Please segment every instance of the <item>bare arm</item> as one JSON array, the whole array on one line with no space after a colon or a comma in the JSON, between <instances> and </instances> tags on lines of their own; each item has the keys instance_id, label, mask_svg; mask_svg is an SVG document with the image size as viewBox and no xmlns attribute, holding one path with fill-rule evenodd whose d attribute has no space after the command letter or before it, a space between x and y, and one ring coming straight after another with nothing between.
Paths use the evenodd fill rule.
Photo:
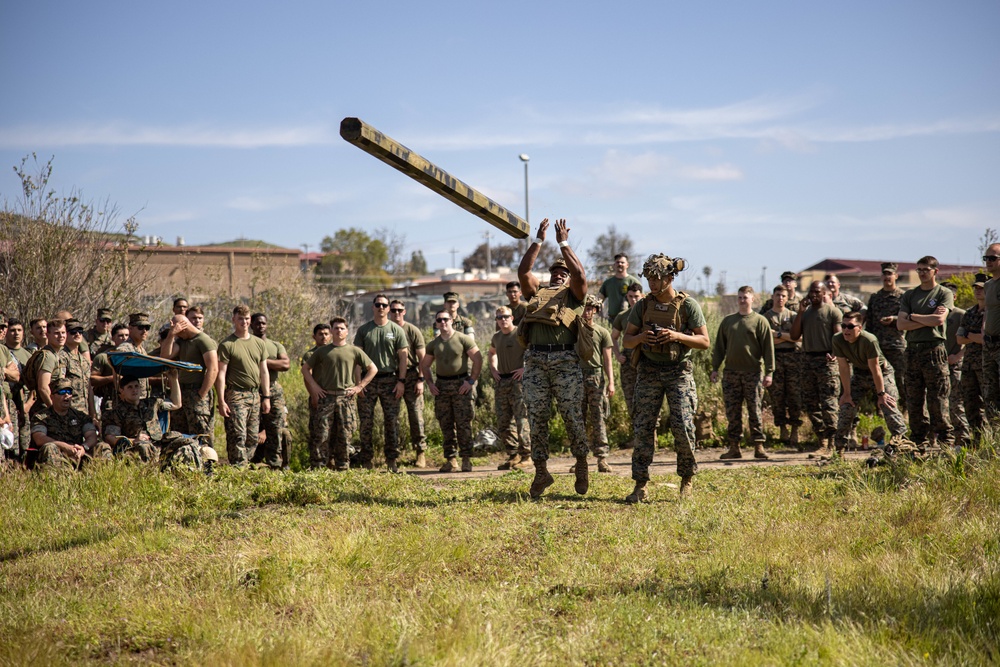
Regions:
<instances>
[{"instance_id":1,"label":"bare arm","mask_svg":"<svg viewBox=\"0 0 1000 667\"><path fill-rule=\"evenodd\" d=\"M218 367L218 371L215 383L217 397L217 402L220 414L224 417L228 417L230 413L228 406L225 401L226 381L226 373L228 364L220 361Z\"/></svg>"},{"instance_id":2,"label":"bare arm","mask_svg":"<svg viewBox=\"0 0 1000 667\"><path fill-rule=\"evenodd\" d=\"M607 396L612 398L615 392L614 375L612 361L612 347L607 347L602 349L603 367L608 382L607 387Z\"/></svg>"},{"instance_id":3,"label":"bare arm","mask_svg":"<svg viewBox=\"0 0 1000 667\"><path fill-rule=\"evenodd\" d=\"M439 391L433 381L430 370L431 366L434 361L434 355L426 352L420 364L420 370L423 377L424 377L427 388L433 396L438 396Z\"/></svg>"},{"instance_id":4,"label":"bare arm","mask_svg":"<svg viewBox=\"0 0 1000 667\"><path fill-rule=\"evenodd\" d=\"M286 353L279 353L276 359L268 359L266 363L269 370L282 372L290 370L290 360Z\"/></svg>"},{"instance_id":5,"label":"bare arm","mask_svg":"<svg viewBox=\"0 0 1000 667\"><path fill-rule=\"evenodd\" d=\"M583 301L587 293L587 282L584 267L570 245L566 245L560 248L570 272L570 279L569 284L570 290L577 299ZM556 221L555 228L557 242L561 244L567 241L570 230L564 218Z\"/></svg>"},{"instance_id":6,"label":"bare arm","mask_svg":"<svg viewBox=\"0 0 1000 667\"><path fill-rule=\"evenodd\" d=\"M261 401L261 414L268 414L271 408L270 389L270 380L267 365L267 360L263 359L260 363L260 367Z\"/></svg>"},{"instance_id":7,"label":"bare arm","mask_svg":"<svg viewBox=\"0 0 1000 667\"><path fill-rule=\"evenodd\" d=\"M498 359L495 346L491 344L488 350L488 364L492 377L497 381L501 380L498 368Z\"/></svg>"},{"instance_id":8,"label":"bare arm","mask_svg":"<svg viewBox=\"0 0 1000 667\"><path fill-rule=\"evenodd\" d=\"M538 279L531 273L535 262L540 251L541 245L533 240L520 263L518 269L518 277L523 295L525 299L529 300L537 293L539 285ZM537 237L544 241L547 228L548 228L548 217L541 221L538 228Z\"/></svg>"},{"instance_id":9,"label":"bare arm","mask_svg":"<svg viewBox=\"0 0 1000 667\"><path fill-rule=\"evenodd\" d=\"M850 364L845 357L837 357L838 368L842 390L842 393L839 404L841 405L850 404L854 405L851 394L851 372Z\"/></svg>"},{"instance_id":10,"label":"bare arm","mask_svg":"<svg viewBox=\"0 0 1000 667\"><path fill-rule=\"evenodd\" d=\"M211 350L203 354L203 360L205 369L203 381L199 391L199 396L203 399L208 395L214 383L219 372L219 364L217 350Z\"/></svg>"},{"instance_id":11,"label":"bare arm","mask_svg":"<svg viewBox=\"0 0 1000 667\"><path fill-rule=\"evenodd\" d=\"M51 381L52 373L47 371L40 371L37 378L36 394L38 399L42 402L45 407L52 407L51 393L49 385Z\"/></svg>"},{"instance_id":12,"label":"bare arm","mask_svg":"<svg viewBox=\"0 0 1000 667\"><path fill-rule=\"evenodd\" d=\"M15 383L20 381L20 372L16 360L12 360L4 369L4 378L6 381Z\"/></svg>"}]
</instances>

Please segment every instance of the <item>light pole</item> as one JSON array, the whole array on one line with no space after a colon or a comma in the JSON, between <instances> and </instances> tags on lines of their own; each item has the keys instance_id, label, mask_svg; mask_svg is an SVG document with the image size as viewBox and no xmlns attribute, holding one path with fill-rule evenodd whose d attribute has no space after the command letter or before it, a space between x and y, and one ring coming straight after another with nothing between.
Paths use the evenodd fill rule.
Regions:
<instances>
[{"instance_id":1,"label":"light pole","mask_svg":"<svg viewBox=\"0 0 1000 667\"><path fill-rule=\"evenodd\" d=\"M525 220L530 229L529 204L528 170L528 163L530 158L527 154L523 153L519 155L519 159L524 163L524 172L525 184L524 188L525 194Z\"/></svg>"}]
</instances>

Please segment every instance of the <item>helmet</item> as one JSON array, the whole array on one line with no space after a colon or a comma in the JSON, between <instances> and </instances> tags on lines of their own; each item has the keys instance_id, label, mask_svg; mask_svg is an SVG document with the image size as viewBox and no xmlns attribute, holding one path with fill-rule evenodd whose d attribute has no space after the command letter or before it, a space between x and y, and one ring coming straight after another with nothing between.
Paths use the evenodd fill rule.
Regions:
<instances>
[{"instance_id":1,"label":"helmet","mask_svg":"<svg viewBox=\"0 0 1000 667\"><path fill-rule=\"evenodd\" d=\"M564 258L558 257L553 263L550 267L550 272L559 269L564 271L569 272L568 266Z\"/></svg>"},{"instance_id":2,"label":"helmet","mask_svg":"<svg viewBox=\"0 0 1000 667\"><path fill-rule=\"evenodd\" d=\"M655 254L648 257L643 265L641 276L648 278L653 277L661 279L665 279L674 275L686 268L686 261L681 258L671 258L663 254Z\"/></svg>"},{"instance_id":3,"label":"helmet","mask_svg":"<svg viewBox=\"0 0 1000 667\"><path fill-rule=\"evenodd\" d=\"M585 297L584 307L593 307L599 310L603 307L603 299L596 295L591 294L587 294L586 299Z\"/></svg>"},{"instance_id":4,"label":"helmet","mask_svg":"<svg viewBox=\"0 0 1000 667\"><path fill-rule=\"evenodd\" d=\"M200 451L203 461L208 462L218 462L218 456L216 451L211 446L203 445Z\"/></svg>"}]
</instances>

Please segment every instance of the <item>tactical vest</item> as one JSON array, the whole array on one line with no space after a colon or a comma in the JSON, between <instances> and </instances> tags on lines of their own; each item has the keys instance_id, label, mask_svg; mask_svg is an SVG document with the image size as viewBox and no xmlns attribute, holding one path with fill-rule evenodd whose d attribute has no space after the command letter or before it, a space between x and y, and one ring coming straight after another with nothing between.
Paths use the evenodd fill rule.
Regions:
<instances>
[{"instance_id":1,"label":"tactical vest","mask_svg":"<svg viewBox=\"0 0 1000 667\"><path fill-rule=\"evenodd\" d=\"M557 326L561 325L571 328L577 317L576 311L567 306L570 290L569 286L561 286L553 287L540 288L527 305L527 312L522 321L527 324L543 324L549 326Z\"/></svg>"},{"instance_id":2,"label":"tactical vest","mask_svg":"<svg viewBox=\"0 0 1000 667\"><path fill-rule=\"evenodd\" d=\"M681 311L681 306L688 297L687 293L680 291L671 301L664 303L657 301L654 295L649 295L643 299L642 331L652 330L654 325L680 332L685 331L687 323ZM668 354L671 362L675 362L679 360L683 351L681 343L671 342L666 344L656 345L642 344L641 348L651 353Z\"/></svg>"}]
</instances>

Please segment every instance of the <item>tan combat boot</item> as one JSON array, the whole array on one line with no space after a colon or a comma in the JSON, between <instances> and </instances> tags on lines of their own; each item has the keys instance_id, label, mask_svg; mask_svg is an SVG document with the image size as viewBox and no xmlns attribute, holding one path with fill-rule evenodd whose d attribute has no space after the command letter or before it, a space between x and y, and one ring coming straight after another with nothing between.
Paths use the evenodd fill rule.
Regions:
<instances>
[{"instance_id":1,"label":"tan combat boot","mask_svg":"<svg viewBox=\"0 0 1000 667\"><path fill-rule=\"evenodd\" d=\"M547 469L547 461L537 461L535 464L535 475L529 490L529 496L534 499L539 498L545 490L554 483L554 479Z\"/></svg>"},{"instance_id":2,"label":"tan combat boot","mask_svg":"<svg viewBox=\"0 0 1000 667\"><path fill-rule=\"evenodd\" d=\"M820 445L819 449L815 452L808 455L808 458L813 459L827 459L831 454L831 450L830 443L833 438L821 437L819 441Z\"/></svg>"},{"instance_id":3,"label":"tan combat boot","mask_svg":"<svg viewBox=\"0 0 1000 667\"><path fill-rule=\"evenodd\" d=\"M764 445L761 443L755 443L754 456L755 459L768 460L769 458L768 454L764 451Z\"/></svg>"},{"instance_id":4,"label":"tan combat boot","mask_svg":"<svg viewBox=\"0 0 1000 667\"><path fill-rule=\"evenodd\" d=\"M447 459L447 460L439 469L440 472L447 473L454 472L458 471L460 467L458 463L457 458L453 457Z\"/></svg>"},{"instance_id":5,"label":"tan combat boot","mask_svg":"<svg viewBox=\"0 0 1000 667\"><path fill-rule=\"evenodd\" d=\"M518 470L525 470L534 466L534 465L529 455L519 455L517 462L512 465L512 468Z\"/></svg>"},{"instance_id":6,"label":"tan combat boot","mask_svg":"<svg viewBox=\"0 0 1000 667\"><path fill-rule=\"evenodd\" d=\"M790 436L789 429L788 425L782 425L780 428L780 433L779 440L783 443L788 443Z\"/></svg>"},{"instance_id":7,"label":"tan combat boot","mask_svg":"<svg viewBox=\"0 0 1000 667\"><path fill-rule=\"evenodd\" d=\"M625 502L628 504L637 504L645 500L647 494L645 489L647 484L647 481L636 481L635 486L632 493L625 498Z\"/></svg>"},{"instance_id":8,"label":"tan combat boot","mask_svg":"<svg viewBox=\"0 0 1000 667\"><path fill-rule=\"evenodd\" d=\"M682 477L680 489L680 499L689 499L693 494L693 476Z\"/></svg>"},{"instance_id":9,"label":"tan combat boot","mask_svg":"<svg viewBox=\"0 0 1000 667\"><path fill-rule=\"evenodd\" d=\"M597 468L598 472L605 473L611 472L611 468L607 462L607 457L597 457Z\"/></svg>"},{"instance_id":10,"label":"tan combat boot","mask_svg":"<svg viewBox=\"0 0 1000 667\"><path fill-rule=\"evenodd\" d=\"M718 457L723 460L730 459L742 459L742 453L738 442L730 443L729 450Z\"/></svg>"},{"instance_id":11,"label":"tan combat boot","mask_svg":"<svg viewBox=\"0 0 1000 667\"><path fill-rule=\"evenodd\" d=\"M461 470L463 472L473 472L473 467L470 457L462 457Z\"/></svg>"},{"instance_id":12,"label":"tan combat boot","mask_svg":"<svg viewBox=\"0 0 1000 667\"><path fill-rule=\"evenodd\" d=\"M589 488L589 468L586 456L576 458L575 471L575 478L576 478L574 486L576 492L581 495L586 494Z\"/></svg>"},{"instance_id":13,"label":"tan combat boot","mask_svg":"<svg viewBox=\"0 0 1000 667\"><path fill-rule=\"evenodd\" d=\"M795 448L799 452L803 452L804 448L799 440L798 425L794 424L791 427L789 441L789 445Z\"/></svg>"},{"instance_id":14,"label":"tan combat boot","mask_svg":"<svg viewBox=\"0 0 1000 667\"><path fill-rule=\"evenodd\" d=\"M519 462L519 457L517 454L513 454L504 462L500 464L497 468L497 470L510 470L514 468L515 464Z\"/></svg>"},{"instance_id":15,"label":"tan combat boot","mask_svg":"<svg viewBox=\"0 0 1000 667\"><path fill-rule=\"evenodd\" d=\"M415 468L426 468L427 466L425 452L419 452L416 458L415 463Z\"/></svg>"}]
</instances>

